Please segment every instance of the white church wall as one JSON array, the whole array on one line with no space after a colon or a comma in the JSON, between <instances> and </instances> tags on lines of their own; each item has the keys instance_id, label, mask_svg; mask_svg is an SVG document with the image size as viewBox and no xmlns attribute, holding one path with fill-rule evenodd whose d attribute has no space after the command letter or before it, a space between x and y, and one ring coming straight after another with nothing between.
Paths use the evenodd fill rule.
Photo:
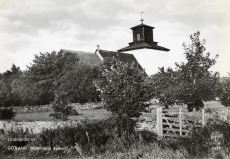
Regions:
<instances>
[{"instance_id":1,"label":"white church wall","mask_svg":"<svg viewBox=\"0 0 230 159\"><path fill-rule=\"evenodd\" d=\"M137 50L127 51L123 52L126 53L133 54L138 61L140 65L144 68L147 74L150 75L157 73L159 69L157 68L160 67L166 67L164 68L170 67L174 68L175 64L175 61L170 58L170 51L166 52L167 51L163 51L148 49L141 49Z\"/></svg>"}]
</instances>

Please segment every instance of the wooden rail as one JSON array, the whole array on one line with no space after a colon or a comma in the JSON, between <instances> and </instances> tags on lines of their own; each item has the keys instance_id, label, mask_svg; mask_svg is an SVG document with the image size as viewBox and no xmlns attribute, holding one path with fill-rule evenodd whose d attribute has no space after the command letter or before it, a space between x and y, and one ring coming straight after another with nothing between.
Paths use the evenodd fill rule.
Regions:
<instances>
[{"instance_id":1,"label":"wooden rail","mask_svg":"<svg viewBox=\"0 0 230 159\"><path fill-rule=\"evenodd\" d=\"M166 113L162 111L162 108L157 108L157 126L156 124L157 132L158 136L162 137L163 136L179 137L188 135L188 134L193 127L200 127L205 124L204 119L204 109L202 109L202 111L201 115L195 115L191 113L188 113L182 112L182 108L179 109L179 112L168 112L168 109Z\"/></svg>"}]
</instances>

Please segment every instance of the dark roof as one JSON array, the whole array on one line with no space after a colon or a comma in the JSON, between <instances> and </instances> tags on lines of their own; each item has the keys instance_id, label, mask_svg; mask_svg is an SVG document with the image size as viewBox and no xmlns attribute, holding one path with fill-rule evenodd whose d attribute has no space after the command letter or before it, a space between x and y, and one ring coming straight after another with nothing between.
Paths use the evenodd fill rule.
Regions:
<instances>
[{"instance_id":1,"label":"dark roof","mask_svg":"<svg viewBox=\"0 0 230 159\"><path fill-rule=\"evenodd\" d=\"M139 69L143 70L142 66L140 65L134 56L135 55L130 54L117 52L113 51L102 50L98 50L98 51L102 57L103 58L115 57L116 58L122 62L126 63L130 63L134 62L138 67Z\"/></svg>"},{"instance_id":2,"label":"dark roof","mask_svg":"<svg viewBox=\"0 0 230 159\"><path fill-rule=\"evenodd\" d=\"M163 51L168 51L171 49L168 49L153 43L141 42L137 42L139 43L133 44L118 50L118 52L122 52L127 51L141 49L145 48L147 49L151 49Z\"/></svg>"},{"instance_id":3,"label":"dark roof","mask_svg":"<svg viewBox=\"0 0 230 159\"><path fill-rule=\"evenodd\" d=\"M135 26L129 29L132 29L140 27L149 27L154 29L154 27L143 24L138 24L140 25Z\"/></svg>"},{"instance_id":4,"label":"dark roof","mask_svg":"<svg viewBox=\"0 0 230 159\"><path fill-rule=\"evenodd\" d=\"M101 50L95 50L97 51L94 53L78 51L68 50L62 49L59 51L66 53L64 52L74 53L78 54L79 58L80 61L88 65L97 66L103 63L103 61L96 53L98 51L98 52L103 59L111 57L119 58L117 59L125 63L130 63L134 62L138 67L139 69L143 70L143 69L136 59L132 54L122 53L117 52L113 51Z\"/></svg>"},{"instance_id":5,"label":"dark roof","mask_svg":"<svg viewBox=\"0 0 230 159\"><path fill-rule=\"evenodd\" d=\"M103 63L103 61L94 53L87 52L77 51L69 50L61 49L62 52L67 52L74 53L78 54L80 61L88 65L92 65L97 66Z\"/></svg>"}]
</instances>

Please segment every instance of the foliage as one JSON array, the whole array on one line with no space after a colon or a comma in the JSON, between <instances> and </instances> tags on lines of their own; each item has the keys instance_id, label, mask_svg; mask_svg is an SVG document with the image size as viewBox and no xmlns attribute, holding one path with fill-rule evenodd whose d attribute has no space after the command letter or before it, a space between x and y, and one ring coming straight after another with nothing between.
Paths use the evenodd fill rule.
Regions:
<instances>
[{"instance_id":1,"label":"foliage","mask_svg":"<svg viewBox=\"0 0 230 159\"><path fill-rule=\"evenodd\" d=\"M66 100L59 97L60 96L56 94L55 97L54 101L51 104L53 110L53 114L52 112L49 116L53 117L55 119L67 120L68 117L71 113L72 108L70 105L69 107Z\"/></svg>"},{"instance_id":2,"label":"foliage","mask_svg":"<svg viewBox=\"0 0 230 159\"><path fill-rule=\"evenodd\" d=\"M192 157L207 157L207 155L212 155L212 147L216 147L217 146L221 147L221 154L229 154L230 152L229 148L230 146L230 125L228 121L223 121L217 118L215 119L209 119L206 124L205 126L200 129L196 129L194 128L191 133L191 137L190 135L189 138L184 138L180 139L179 144L180 147L184 147ZM215 143L211 138L212 133L217 131L220 132L222 135L223 133L223 139L219 142L221 143Z\"/></svg>"},{"instance_id":3,"label":"foliage","mask_svg":"<svg viewBox=\"0 0 230 159\"><path fill-rule=\"evenodd\" d=\"M157 143L157 136L153 133L147 131L139 132L134 131L128 136L122 135L118 137L114 132L117 128L113 127L114 124L114 116L110 117L111 118L100 120L89 120L87 119L77 124L76 127L71 126L59 127L56 129L45 129L39 134L31 134L27 131L25 132L21 130L16 130L16 132L9 132L9 134L5 136L3 140L0 137L0 141L6 145L3 147L12 146L16 146L39 147L49 147L52 149L48 151L43 150L35 151L12 151L5 154L7 156L11 153L12 158L17 156L17 158L26 155L25 158L39 157L44 158L48 156L66 158L71 158L68 156L72 156L84 158L85 157L103 155L107 153L111 154L116 153L125 153L133 148L142 147L144 153L144 147L151 143ZM32 142L15 142L15 143L7 141L8 138L33 138L35 140ZM54 150L54 147L59 147L65 150Z\"/></svg>"},{"instance_id":4,"label":"foliage","mask_svg":"<svg viewBox=\"0 0 230 159\"><path fill-rule=\"evenodd\" d=\"M175 87L180 84L177 78L178 78L178 73L177 71L173 71L171 68L167 68L166 72L163 66L162 68L159 68L159 72L157 74L153 75L150 77L153 82L153 83L155 90L155 98L158 98L160 103L165 105L165 106L167 109L169 105L180 104L182 103L178 100L177 99L177 91L178 87Z\"/></svg>"},{"instance_id":5,"label":"foliage","mask_svg":"<svg viewBox=\"0 0 230 159\"><path fill-rule=\"evenodd\" d=\"M54 91L55 91L58 84L58 79L59 79L67 72L72 70L74 66L78 61L79 60L77 56L77 54L69 53L58 52L53 51L52 53L40 53L39 55L35 55L35 60L34 58L33 63L32 65L28 67L28 71L26 75L27 81L26 79L25 87L30 87L28 88L32 91L36 91L31 93L39 97L40 104L47 104L54 100ZM28 93L30 93L29 90Z\"/></svg>"},{"instance_id":6,"label":"foliage","mask_svg":"<svg viewBox=\"0 0 230 159\"><path fill-rule=\"evenodd\" d=\"M206 49L204 46L206 40L200 41L199 38L200 33L198 32L190 36L192 44L188 46L184 43L183 45L184 49L184 53L187 61L186 63L182 63L180 64L176 63L176 69L175 71L170 68L168 68L165 72L164 68L160 68L158 74L151 76L152 80L155 85L157 92L159 92L157 96L161 99L159 100L166 105L171 105L180 103L181 104L187 104L189 111L192 111L194 107L197 110L204 106L203 101L212 100L216 97L217 93L217 86L219 78L219 73L217 72L213 73L208 70L216 63L217 55L215 59L210 58L210 53L207 53L204 55Z\"/></svg>"},{"instance_id":7,"label":"foliage","mask_svg":"<svg viewBox=\"0 0 230 159\"><path fill-rule=\"evenodd\" d=\"M226 106L230 106L230 76L228 77L223 77L220 82L220 88L222 92L219 94L221 94L220 96L220 100L222 104Z\"/></svg>"},{"instance_id":8,"label":"foliage","mask_svg":"<svg viewBox=\"0 0 230 159\"><path fill-rule=\"evenodd\" d=\"M194 128L188 137L178 138L174 139L170 138L166 138L158 139L154 133L146 131L139 131L141 132L134 131L127 135L123 131L119 137L115 132L118 127L114 127L116 116L109 117L111 118L100 120L85 120L78 123L76 127L71 126L59 127L56 129L45 129L39 134L30 134L28 131L16 130L16 132L11 132L0 140L4 145L4 146L0 144L1 150L0 154L6 158L10 156L13 158L17 157L32 158L39 157L44 158L51 157L72 158L72 156L82 158L92 157L95 158L106 158L110 157L121 158L155 158L159 157L164 158L214 158L218 156L224 158L229 157L230 129L230 124L226 121L222 121L218 119L210 119L204 127L200 128ZM51 150L29 151L7 151L6 146L49 147L51 148ZM223 133L223 139L220 145L221 149L217 155L212 150L216 145L211 138L211 134L216 131ZM8 137L13 138L26 137L36 139L32 142L11 142L7 141ZM62 150L54 150L54 147L59 147L64 149Z\"/></svg>"},{"instance_id":9,"label":"foliage","mask_svg":"<svg viewBox=\"0 0 230 159\"><path fill-rule=\"evenodd\" d=\"M70 111L70 112L69 116L73 116L80 115L77 110L72 108Z\"/></svg>"},{"instance_id":10,"label":"foliage","mask_svg":"<svg viewBox=\"0 0 230 159\"><path fill-rule=\"evenodd\" d=\"M21 72L17 78L13 78L10 82L4 83L9 90L6 92L14 92L14 94L11 93L10 99L19 99L18 105L43 105L48 104L53 101L55 96L54 94L55 90L61 97L65 97L69 102L77 102L81 103L92 102L100 101L99 94L94 85L92 81L99 77L98 76L100 73L98 67L94 66L89 66L79 62L78 55L70 52L57 52L53 51L52 53L41 53L35 56L33 63L28 66L28 70ZM0 98L5 99L5 95L0 93ZM6 80L1 76L0 80L9 81L8 77ZM0 85L1 88L1 82Z\"/></svg>"},{"instance_id":11,"label":"foliage","mask_svg":"<svg viewBox=\"0 0 230 159\"><path fill-rule=\"evenodd\" d=\"M70 102L74 103L78 102L78 103L95 102L100 101L99 94L93 82L93 80L97 80L99 73L100 75L99 68L95 66L90 66L82 63L78 63L72 70L68 72L64 75L58 80L59 85L57 91L63 96Z\"/></svg>"},{"instance_id":12,"label":"foliage","mask_svg":"<svg viewBox=\"0 0 230 159\"><path fill-rule=\"evenodd\" d=\"M13 63L11 70L8 70L1 75L0 82L0 106L10 106L19 105L21 104L21 100L18 93L14 92L14 90L12 84L13 82L19 78L22 72L19 67L16 67Z\"/></svg>"},{"instance_id":13,"label":"foliage","mask_svg":"<svg viewBox=\"0 0 230 159\"><path fill-rule=\"evenodd\" d=\"M28 129L27 128L25 132L22 128L19 128L14 131L13 129L9 130L7 134L6 132L3 138L1 133L0 142L0 158L11 158L9 157L15 158L19 158L19 156L15 155L15 157L12 157L12 156L16 151L12 148L17 147L22 147L26 146L31 142L27 141L11 141L8 139L25 139L23 138L31 139L35 139L36 135L37 134L33 134L29 133ZM9 147L11 148L13 149L9 149ZM27 151L26 153L28 153Z\"/></svg>"},{"instance_id":14,"label":"foliage","mask_svg":"<svg viewBox=\"0 0 230 159\"><path fill-rule=\"evenodd\" d=\"M12 119L13 118L16 116L16 112L13 111L13 108L0 108L0 120Z\"/></svg>"},{"instance_id":15,"label":"foliage","mask_svg":"<svg viewBox=\"0 0 230 159\"><path fill-rule=\"evenodd\" d=\"M153 93L151 85L144 71L139 70L135 65L135 63L130 64L128 63L123 63L114 58L106 60L102 67L102 76L99 80L95 82L97 89L100 91L101 95L100 94L101 99L104 103L104 108L116 114L123 115L130 117L138 117L142 114L139 112L145 111L146 105L143 103L149 100L153 97Z\"/></svg>"}]
</instances>

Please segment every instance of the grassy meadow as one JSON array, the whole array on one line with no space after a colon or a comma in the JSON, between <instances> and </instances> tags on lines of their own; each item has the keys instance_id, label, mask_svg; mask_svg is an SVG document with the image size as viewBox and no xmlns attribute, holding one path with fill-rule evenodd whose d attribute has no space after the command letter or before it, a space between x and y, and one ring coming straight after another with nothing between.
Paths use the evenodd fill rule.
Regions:
<instances>
[{"instance_id":1,"label":"grassy meadow","mask_svg":"<svg viewBox=\"0 0 230 159\"><path fill-rule=\"evenodd\" d=\"M103 119L111 115L111 113L103 109L91 109L87 110L78 110L78 112L80 115L69 116L69 119L72 120L83 120L87 118L90 119ZM54 119L51 117L49 117L49 114L52 112L50 111L46 112L42 112L30 113L18 113L16 117L15 116L15 121L51 121Z\"/></svg>"},{"instance_id":2,"label":"grassy meadow","mask_svg":"<svg viewBox=\"0 0 230 159\"><path fill-rule=\"evenodd\" d=\"M88 119L104 119L110 116L111 114L111 112L106 111L108 110L100 109L90 109L86 110L78 110L79 115L68 116L70 120L83 120L87 118ZM48 115L52 112L50 111L46 112L42 112L28 113L17 113L17 116L15 117L15 121L50 121L54 120ZM209 102L204 102L205 106L205 109L219 110L220 109L227 109L228 107L223 106L220 102L214 101L207 101ZM150 105L151 110L151 114L147 113L142 113L144 114L140 117L151 117L156 115L156 108L164 106L157 104L152 104L154 105ZM185 106L172 106L174 107L169 107L169 109L163 109L166 111L174 111L176 112L180 109L178 108L182 108L183 112L187 112L187 107Z\"/></svg>"},{"instance_id":3,"label":"grassy meadow","mask_svg":"<svg viewBox=\"0 0 230 159\"><path fill-rule=\"evenodd\" d=\"M39 134L30 134L30 132L26 132L20 131L16 133L12 133L8 134L8 137L15 137L13 138L25 137L25 132L27 138L35 138L34 142L21 143L19 142L8 142L6 136L0 140L0 150L0 157L11 159L18 158L24 159L35 158L44 158L48 159L59 158L66 158L107 159L163 159L167 158L172 159L176 158L180 159L189 158L193 159L194 158L230 158L229 154L230 150L226 148L228 145L228 140L229 131L227 127L222 131L226 133L226 142L223 146L223 150L212 152L210 146L206 140L210 140L210 133L208 136L206 131L212 129L213 125L206 128L198 134L194 134L193 137L186 139L178 139L166 138L158 139L154 133L145 131L141 132L137 131L132 132L130 136L123 135L119 137L115 135L116 128L106 126L113 124L113 121L109 119L111 117L111 113L103 109L89 109L87 110L78 110L79 115L69 116L70 121L84 121L77 123L79 125L75 127L60 127L56 129L49 129ZM14 120L18 122L23 121L52 121L53 119L49 117L50 111L45 112L27 113L18 113ZM12 144L22 144L20 145L29 147L42 145L45 146L60 146L64 150L58 151L12 151L7 150L6 146L12 146ZM205 109L213 110L228 109L216 101L212 101L208 102L205 102ZM140 117L153 117L156 112L156 108L163 107L162 105L154 104L150 106L153 112L149 113L145 113ZM177 111L182 107L183 111L187 112L186 106L175 106L163 110ZM84 119L98 119L96 120L86 120ZM222 122L221 124L227 124ZM228 124L226 126L230 128Z\"/></svg>"}]
</instances>

